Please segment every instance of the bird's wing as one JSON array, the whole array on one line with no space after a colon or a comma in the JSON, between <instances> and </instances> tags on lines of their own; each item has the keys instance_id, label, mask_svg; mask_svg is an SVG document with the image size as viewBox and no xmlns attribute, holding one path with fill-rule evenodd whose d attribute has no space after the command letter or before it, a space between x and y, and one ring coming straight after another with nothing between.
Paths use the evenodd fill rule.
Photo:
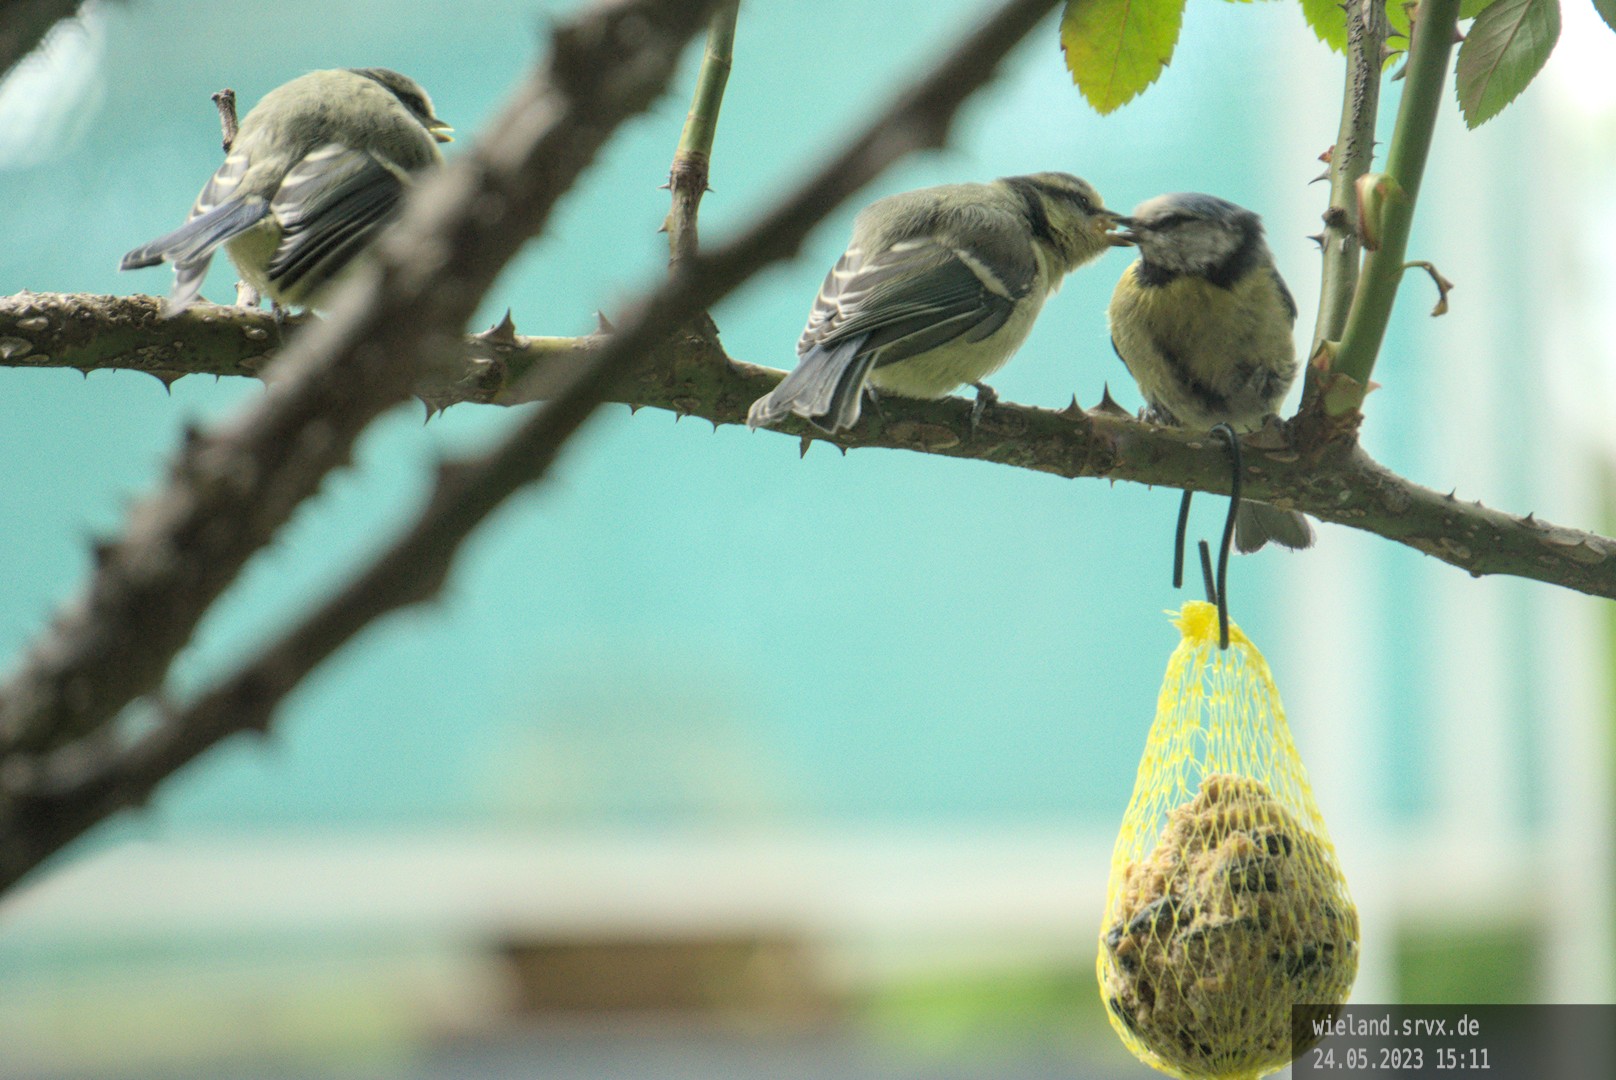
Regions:
<instances>
[{"instance_id":1,"label":"bird's wing","mask_svg":"<svg viewBox=\"0 0 1616 1080\"><path fill-rule=\"evenodd\" d=\"M854 244L841 258L825 280L797 349L800 355L815 347L828 348L856 337L864 339L863 350L878 351L877 367L909 358L959 338L978 342L1005 324L1016 303L1030 288L1037 269L1029 251L1022 260L995 260L991 266L980 254L959 244L930 236L906 239L871 253Z\"/></svg>"},{"instance_id":2,"label":"bird's wing","mask_svg":"<svg viewBox=\"0 0 1616 1080\"><path fill-rule=\"evenodd\" d=\"M283 291L292 292L313 273L315 283L333 277L395 212L410 181L405 171L369 152L330 143L308 154L289 171L270 204L270 212L282 228L282 239L267 269L267 277Z\"/></svg>"}]
</instances>

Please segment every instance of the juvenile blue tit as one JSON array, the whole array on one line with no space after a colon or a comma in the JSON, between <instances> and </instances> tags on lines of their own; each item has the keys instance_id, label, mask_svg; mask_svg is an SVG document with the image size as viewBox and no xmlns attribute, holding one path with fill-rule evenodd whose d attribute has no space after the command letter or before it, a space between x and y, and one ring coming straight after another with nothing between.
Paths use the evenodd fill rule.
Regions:
<instances>
[{"instance_id":1,"label":"juvenile blue tit","mask_svg":"<svg viewBox=\"0 0 1616 1080\"><path fill-rule=\"evenodd\" d=\"M749 427L768 426L793 413L834 434L859 420L865 385L902 397L936 399L968 383L978 387L980 402L992 399L981 381L1001 367L1023 342L1045 300L1070 271L1101 256L1114 241L1108 231L1119 221L1087 182L1066 173L1046 172L976 184L946 185L885 197L858 214L849 246L825 279L798 345L799 365L749 410Z\"/></svg>"},{"instance_id":2,"label":"juvenile blue tit","mask_svg":"<svg viewBox=\"0 0 1616 1080\"><path fill-rule=\"evenodd\" d=\"M1136 207L1121 235L1138 246L1139 258L1123 272L1108 308L1113 346L1139 386L1154 422L1202 430L1227 422L1238 433L1253 431L1279 408L1297 372L1292 330L1297 313L1295 302L1277 270L1257 214L1215 196L1183 193L1158 196ZM1236 519L1236 543L1241 552L1255 551L1271 540L1290 549L1306 548L1313 542L1313 531L1302 514L1245 500Z\"/></svg>"},{"instance_id":3,"label":"juvenile blue tit","mask_svg":"<svg viewBox=\"0 0 1616 1080\"><path fill-rule=\"evenodd\" d=\"M223 243L245 281L283 307L318 305L325 288L395 215L413 172L442 163L438 143L450 141L450 127L436 117L428 94L413 80L385 68L312 71L269 92L243 119L228 156L202 190L184 226L124 255L120 269L129 270L173 261L177 278L163 308L168 316L184 310L196 298L215 250Z\"/></svg>"}]
</instances>

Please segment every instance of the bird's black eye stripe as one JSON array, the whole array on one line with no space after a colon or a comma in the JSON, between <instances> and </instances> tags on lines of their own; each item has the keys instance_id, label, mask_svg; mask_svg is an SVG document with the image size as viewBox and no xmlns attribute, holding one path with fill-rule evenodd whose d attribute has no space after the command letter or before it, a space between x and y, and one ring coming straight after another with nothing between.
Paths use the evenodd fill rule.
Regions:
<instances>
[{"instance_id":1,"label":"bird's black eye stripe","mask_svg":"<svg viewBox=\"0 0 1616 1080\"><path fill-rule=\"evenodd\" d=\"M1072 204L1085 213L1092 213L1095 208L1092 198L1086 193L1063 186L1057 186L1040 182L1035 182L1034 186L1042 193L1053 200Z\"/></svg>"}]
</instances>

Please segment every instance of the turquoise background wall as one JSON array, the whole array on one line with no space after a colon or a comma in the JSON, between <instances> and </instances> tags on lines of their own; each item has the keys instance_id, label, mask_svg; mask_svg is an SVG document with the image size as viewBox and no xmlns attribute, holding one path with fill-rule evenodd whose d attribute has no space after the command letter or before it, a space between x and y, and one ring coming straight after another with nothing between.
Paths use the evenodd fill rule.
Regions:
<instances>
[{"instance_id":1,"label":"turquoise background wall","mask_svg":"<svg viewBox=\"0 0 1616 1080\"><path fill-rule=\"evenodd\" d=\"M410 612L375 629L294 700L271 747L231 745L171 787L155 808L165 827L385 824L558 812L658 817L738 811L809 817L1073 818L1112 812L1124 801L1171 632L1157 613L1179 601L1167 582L1174 495L894 453L798 453L790 438L710 427L613 407L598 418L544 489L520 498L475 541L440 607ZM245 105L293 73L322 66L389 65L417 75L466 140L535 57L543 21L532 4L292 4L279 6L273 45L240 35L259 16L229 3L160 5L108 11L97 89L77 141L37 167L0 172L0 224L10 237L0 274L6 290L165 291L165 272L116 273L120 253L177 222L219 156L210 92L229 84ZM954 149L909 160L866 194L1042 169L1077 171L1123 209L1161 190L1203 188L1264 208L1267 161L1238 149L1250 133L1228 96L1268 65L1249 20L1195 5L1181 54L1161 85L1119 118L1097 118L1070 87L1050 24L1019 52L1008 76L972 104ZM3 371L12 399L31 403L6 425L5 534L0 540L0 651L18 650L86 570L86 537L115 525L128 499L152 484L183 422L224 416L261 392L251 384L190 377L171 390L136 374ZM873 35L867 4L748 4L721 126L703 229L717 236L745 221L964 24L974 4L887 4ZM691 84L685 76L650 116L631 125L487 300L489 322L508 305L524 333L585 333L663 265L664 180ZM422 427L419 409L401 411L366 439L356 469L337 478L210 621L182 668L193 684L332 583L417 504L421 466L452 449L482 443L512 420L495 409L460 407ZM1127 404L1138 399L1107 344L1103 305L1127 257L1119 252L1069 280L998 387L1012 401L1093 404L1106 383ZM854 204L817 232L802 258L766 274L714 313L736 356L785 367L820 277L844 244ZM1261 634L1271 598L1270 555L1236 566L1237 615ZM581 758L560 771L604 770L564 796L544 735L569 730ZM1300 236L1275 236L1287 269L1311 257ZM641 752L671 739L689 744L683 765ZM218 266L206 293L228 301L232 270ZM1206 499L1196 527L1211 535L1220 509ZM717 750L729 764L714 774L700 756ZM1300 17L1278 10L1238 13L1273 20Z\"/></svg>"},{"instance_id":2,"label":"turquoise background wall","mask_svg":"<svg viewBox=\"0 0 1616 1080\"><path fill-rule=\"evenodd\" d=\"M0 906L0 1076L74 1075L85 1024L119 1034L105 1075L123 1075L137 1028L160 1064L209 1007L244 1041L288 1038L261 1004L266 956L299 993L311 970L343 957L366 987L480 986L456 973L471 942L597 906L685 929L660 873L743 920L764 917L692 867L730 866L703 843L737 834L764 892L804 875L806 904L845 902L861 939L837 943L874 971L911 922L965 967L1023 931L1035 960L1077 965L1082 1002L1110 838L1126 804L1174 632L1163 613L1185 599L1168 582L1176 494L903 453L799 451L794 438L605 407L542 486L512 501L467 547L442 600L377 624L294 695L269 740L229 742L168 784L148 808L101 829ZM1235 617L1268 655L1366 922L1361 1000L1397 997L1399 934L1505 926L1521 966L1494 977L1528 1000L1608 1000L1613 992L1609 663L1603 604L1519 580L1472 580L1405 547L1326 525L1315 552L1237 558L1231 573ZM1450 316L1432 321L1423 280L1404 289L1362 432L1367 450L1416 481L1575 525L1598 528L1616 357L1596 318L1611 284L1611 110L1553 73L1475 134L1445 106L1412 248L1459 282ZM275 5L178 0L111 5L0 89L0 291L165 292L166 271L116 272L121 253L178 223L220 156L211 92L233 86L244 106L298 72L330 66L395 66L423 82L465 146L540 54L548 23L576 5L512 0L283 0ZM1110 117L1096 117L1068 81L1051 19L967 109L949 150L909 158L815 232L800 258L765 272L713 313L734 356L785 368L817 287L864 202L897 190L1050 168L1080 173L1122 210L1163 191L1207 190L1261 211L1309 339L1317 291L1318 159L1337 131L1341 62L1305 30L1298 5L1193 2L1171 65L1143 97ZM156 483L185 424L226 419L263 393L255 382L0 368L0 661L19 655L88 573L90 544ZM707 238L740 228L984 9L973 0L746 0L701 223ZM426 423L414 405L386 418L209 617L175 674L180 693L200 687L340 581L418 508L432 463L494 440L517 412L460 405ZM665 100L625 129L487 298L480 325L509 309L524 334L585 334L664 270L664 182L696 69L693 52ZM1139 398L1108 345L1103 308L1128 256L1118 251L1070 278L995 386L1007 400L1053 406ZM550 869L619 858L632 889L598 896ZM972 896L991 892L962 924L931 924L905 904ZM492 898L465 868L483 857L524 867ZM1216 536L1222 500L1201 497L1191 535ZM187 1020L148 1024L129 1004L148 995ZM204 292L228 301L234 275L220 261ZM398 968L416 947L432 953L425 972ZM1401 85L1387 83L1383 138Z\"/></svg>"}]
</instances>

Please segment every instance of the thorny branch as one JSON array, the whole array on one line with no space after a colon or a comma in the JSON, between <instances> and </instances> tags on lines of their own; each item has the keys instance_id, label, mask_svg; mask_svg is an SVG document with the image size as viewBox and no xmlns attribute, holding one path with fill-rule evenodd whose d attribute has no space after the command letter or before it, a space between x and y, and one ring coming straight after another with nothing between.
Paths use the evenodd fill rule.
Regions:
<instances>
[{"instance_id":1,"label":"thorny branch","mask_svg":"<svg viewBox=\"0 0 1616 1080\"><path fill-rule=\"evenodd\" d=\"M1310 356L1322 341L1338 341L1345 326L1349 306L1357 284L1361 252L1354 190L1357 179L1368 171L1372 161L1381 82L1388 31L1387 17L1383 0L1346 0L1347 32L1346 79L1338 138L1328 153L1329 206L1323 215L1324 230L1316 237L1321 243L1323 264L1319 307Z\"/></svg>"},{"instance_id":2,"label":"thorny branch","mask_svg":"<svg viewBox=\"0 0 1616 1080\"><path fill-rule=\"evenodd\" d=\"M15 811L0 851L0 889L6 886L94 824L124 806L140 801L163 778L230 733L266 728L277 704L311 669L378 615L435 594L462 539L510 494L542 476L562 444L642 357L693 320L701 335L713 332L701 312L767 265L793 255L813 225L893 162L914 150L942 145L959 107L974 89L992 76L1005 54L1052 9L1057 0L1010 0L828 163L733 241L679 261L667 283L649 296L549 402L492 453L444 468L430 503L412 528L332 601L188 708L169 715L149 733L123 748L100 734L37 755L17 755L0 770L0 798L8 798Z\"/></svg>"},{"instance_id":3,"label":"thorny branch","mask_svg":"<svg viewBox=\"0 0 1616 1080\"><path fill-rule=\"evenodd\" d=\"M1245 494L1395 540L1477 575L1510 574L1616 599L1616 540L1509 514L1432 491L1386 470L1353 446L1350 434L1305 414L1292 428L1318 422L1335 434L1322 440L1270 431L1247 437ZM1228 457L1221 445L1196 434L1145 425L1113 408L1049 410L1003 402L985 414L973 436L964 399L927 402L888 397L852 431L833 437L793 418L782 427L793 436L846 448L888 448L992 462L1069 477L1104 477L1226 494ZM255 374L266 359L254 332L272 325L268 314L201 305L192 322L167 339L113 355L88 346L100 337L64 317L69 311L90 310L109 327L135 321L158 301L145 297L23 296L0 300L0 348L21 320L62 329L31 332L40 349L5 362L21 366L134 367L168 381L184 373ZM664 409L719 424L743 424L751 401L771 389L781 372L728 358L712 329L698 325L654 343L609 397L618 403ZM460 366L417 384L416 392L432 411L462 402L513 405L552 397L610 338L602 333L581 338L525 337L506 324L468 338Z\"/></svg>"}]
</instances>

